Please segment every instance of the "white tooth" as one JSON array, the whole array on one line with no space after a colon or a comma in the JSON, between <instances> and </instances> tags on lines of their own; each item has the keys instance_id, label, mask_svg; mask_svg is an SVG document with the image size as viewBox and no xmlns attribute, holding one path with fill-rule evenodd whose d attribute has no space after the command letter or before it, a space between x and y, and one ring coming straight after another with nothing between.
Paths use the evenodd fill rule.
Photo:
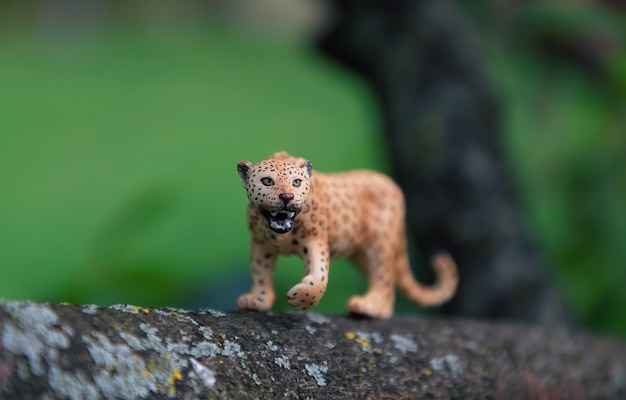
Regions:
<instances>
[{"instance_id":1,"label":"white tooth","mask_svg":"<svg viewBox=\"0 0 626 400\"><path fill-rule=\"evenodd\" d=\"M278 214L278 212L271 212L271 216L276 217Z\"/></svg>"},{"instance_id":2,"label":"white tooth","mask_svg":"<svg viewBox=\"0 0 626 400\"><path fill-rule=\"evenodd\" d=\"M295 214L295 212L287 212L288 218L293 218Z\"/></svg>"}]
</instances>

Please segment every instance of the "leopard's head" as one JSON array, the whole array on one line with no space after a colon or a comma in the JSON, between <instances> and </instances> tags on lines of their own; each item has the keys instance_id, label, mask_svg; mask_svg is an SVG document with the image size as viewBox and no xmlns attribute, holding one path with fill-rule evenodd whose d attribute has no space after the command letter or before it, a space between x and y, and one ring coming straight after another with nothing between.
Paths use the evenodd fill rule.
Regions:
<instances>
[{"instance_id":1,"label":"leopard's head","mask_svg":"<svg viewBox=\"0 0 626 400\"><path fill-rule=\"evenodd\" d=\"M238 162L237 168L242 180L242 184L252 205L266 218L269 228L276 233L288 233L293 227L294 219L301 210L308 200L312 171L311 163L305 159L293 157L284 152L279 152L255 165L246 160Z\"/></svg>"}]
</instances>

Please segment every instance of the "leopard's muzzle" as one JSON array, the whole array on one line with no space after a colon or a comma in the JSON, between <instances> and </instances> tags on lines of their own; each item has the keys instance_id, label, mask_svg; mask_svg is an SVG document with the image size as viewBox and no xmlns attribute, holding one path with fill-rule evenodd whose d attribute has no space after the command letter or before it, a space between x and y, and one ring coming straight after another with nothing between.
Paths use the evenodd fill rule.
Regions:
<instances>
[{"instance_id":1,"label":"leopard's muzzle","mask_svg":"<svg viewBox=\"0 0 626 400\"><path fill-rule=\"evenodd\" d=\"M289 232L292 229L296 212L292 211L284 210L273 211L263 210L263 214L268 222L268 227L275 232L281 234Z\"/></svg>"},{"instance_id":2,"label":"leopard's muzzle","mask_svg":"<svg viewBox=\"0 0 626 400\"><path fill-rule=\"evenodd\" d=\"M267 222L267 226L272 230L277 233L286 233L290 231L293 226L293 220L296 215L295 211L281 210L277 211L273 211L263 210L263 214Z\"/></svg>"}]
</instances>

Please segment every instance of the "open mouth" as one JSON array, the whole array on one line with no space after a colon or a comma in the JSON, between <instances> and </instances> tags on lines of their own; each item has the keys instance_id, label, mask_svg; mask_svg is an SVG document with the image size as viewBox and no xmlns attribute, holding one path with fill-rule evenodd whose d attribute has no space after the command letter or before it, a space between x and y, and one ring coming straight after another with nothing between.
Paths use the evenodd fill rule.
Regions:
<instances>
[{"instance_id":1,"label":"open mouth","mask_svg":"<svg viewBox=\"0 0 626 400\"><path fill-rule=\"evenodd\" d=\"M263 213L267 220L269 228L278 233L285 233L291 230L294 221L295 213L296 212L283 210L279 211L271 211L264 210Z\"/></svg>"}]
</instances>

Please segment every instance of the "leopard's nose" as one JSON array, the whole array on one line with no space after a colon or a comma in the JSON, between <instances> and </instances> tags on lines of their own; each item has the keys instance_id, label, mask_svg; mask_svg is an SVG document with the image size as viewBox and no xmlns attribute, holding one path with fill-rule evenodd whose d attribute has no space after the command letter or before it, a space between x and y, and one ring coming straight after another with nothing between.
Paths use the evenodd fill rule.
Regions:
<instances>
[{"instance_id":1,"label":"leopard's nose","mask_svg":"<svg viewBox=\"0 0 626 400\"><path fill-rule=\"evenodd\" d=\"M285 205L291 200L294 198L294 195L290 193L282 193L278 196L285 204Z\"/></svg>"}]
</instances>

